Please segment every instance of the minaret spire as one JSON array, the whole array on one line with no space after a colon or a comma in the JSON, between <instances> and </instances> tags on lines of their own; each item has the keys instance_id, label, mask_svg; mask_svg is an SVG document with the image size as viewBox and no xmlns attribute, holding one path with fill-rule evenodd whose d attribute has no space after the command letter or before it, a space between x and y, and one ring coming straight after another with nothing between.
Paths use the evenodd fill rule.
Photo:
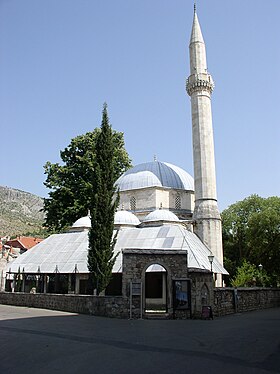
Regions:
<instances>
[{"instance_id":1,"label":"minaret spire","mask_svg":"<svg viewBox=\"0 0 280 374\"><path fill-rule=\"evenodd\" d=\"M189 49L190 55L190 75L187 81L186 89L188 94L191 98L192 122L193 146L194 171L195 187L195 206L193 216L195 223L194 231L200 238L211 250L220 262L223 263L222 237L221 230L221 220L217 205L215 163L211 103L211 97L214 87L214 83L211 76L207 70L206 49L195 6ZM221 278L218 283L221 285Z\"/></svg>"},{"instance_id":2,"label":"minaret spire","mask_svg":"<svg viewBox=\"0 0 280 374\"><path fill-rule=\"evenodd\" d=\"M194 14L190 42L189 48L190 50L190 66L191 74L193 74L199 71L204 73L207 69L206 54L206 50L204 41L201 29L196 11Z\"/></svg>"}]
</instances>

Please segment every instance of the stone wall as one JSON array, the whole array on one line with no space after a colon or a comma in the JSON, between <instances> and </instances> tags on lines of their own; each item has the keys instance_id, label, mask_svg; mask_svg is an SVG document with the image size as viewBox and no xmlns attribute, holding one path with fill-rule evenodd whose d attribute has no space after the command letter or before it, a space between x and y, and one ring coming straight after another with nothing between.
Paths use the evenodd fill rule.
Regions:
<instances>
[{"instance_id":1,"label":"stone wall","mask_svg":"<svg viewBox=\"0 0 280 374\"><path fill-rule=\"evenodd\" d=\"M121 297L99 296L79 295L43 294L17 293L10 293L0 292L0 304L31 307L55 310L99 316L122 318L129 318L129 303L128 299Z\"/></svg>"},{"instance_id":2,"label":"stone wall","mask_svg":"<svg viewBox=\"0 0 280 374\"><path fill-rule=\"evenodd\" d=\"M214 294L213 311L215 316L221 316L234 313L243 312L273 307L280 307L280 288L240 288L236 289L232 288L214 288Z\"/></svg>"},{"instance_id":3,"label":"stone wall","mask_svg":"<svg viewBox=\"0 0 280 374\"><path fill-rule=\"evenodd\" d=\"M114 318L129 318L130 314L129 299L124 297L94 296L82 295L40 294L18 293L10 293L0 292L0 304L13 305L64 311L76 313L89 314L97 316L104 316ZM280 289L266 288L241 288L237 289L229 288L215 288L213 294L213 300L210 291L209 295L205 295L205 279L199 278L199 274L189 274L192 278L192 309L194 318L201 318L201 310L204 305L212 305L214 316L222 316L239 312L244 312L273 307L280 307ZM139 318L140 314L139 310L140 306L139 300L135 299L132 318ZM178 311L178 314L173 317L183 319L188 316L185 311ZM198 288L194 291L194 280L195 276ZM172 318L171 312L166 318Z\"/></svg>"}]
</instances>

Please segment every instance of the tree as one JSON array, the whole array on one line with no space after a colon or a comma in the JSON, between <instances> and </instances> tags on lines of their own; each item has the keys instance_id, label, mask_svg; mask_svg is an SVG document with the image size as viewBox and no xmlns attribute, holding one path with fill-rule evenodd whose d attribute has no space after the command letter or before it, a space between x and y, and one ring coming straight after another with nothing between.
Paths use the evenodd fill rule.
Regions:
<instances>
[{"instance_id":1,"label":"tree","mask_svg":"<svg viewBox=\"0 0 280 374\"><path fill-rule=\"evenodd\" d=\"M257 286L259 287L264 286L268 286L270 283L270 281L266 271L258 268L256 265L252 265L252 264L245 260L244 260L241 266L237 268L236 274L234 278L231 282L232 286L235 287L250 287Z\"/></svg>"},{"instance_id":2,"label":"tree","mask_svg":"<svg viewBox=\"0 0 280 374\"><path fill-rule=\"evenodd\" d=\"M112 270L116 257L114 254L114 248L116 241L116 235L113 237L114 223L114 216L119 202L118 193L116 198L115 173L115 159L114 154L115 147L113 134L108 117L106 103L103 110L101 130L97 137L96 146L96 155L94 164L95 190L92 190L90 207L91 221L91 226L89 234L88 268L92 276L91 278L93 289L96 289L97 295L106 288L111 278Z\"/></svg>"},{"instance_id":3,"label":"tree","mask_svg":"<svg viewBox=\"0 0 280 374\"><path fill-rule=\"evenodd\" d=\"M250 257L253 262L257 264L261 263L264 269L269 272L272 283L276 284L280 279L280 198L276 197L272 197L265 199L263 208L260 214L255 213L251 215L248 227L248 245L250 249Z\"/></svg>"},{"instance_id":4,"label":"tree","mask_svg":"<svg viewBox=\"0 0 280 374\"><path fill-rule=\"evenodd\" d=\"M97 127L94 131L75 137L68 146L60 153L62 164L47 162L44 167L46 176L45 186L50 189L49 197L44 199L44 211L46 216L44 225L51 231L60 231L74 222L79 218L86 215L89 208L91 192L96 189L95 172L96 142L101 130ZM131 161L125 149L123 133L112 130L112 137L114 144L114 152L113 156L114 164L114 181L131 166Z\"/></svg>"},{"instance_id":5,"label":"tree","mask_svg":"<svg viewBox=\"0 0 280 374\"><path fill-rule=\"evenodd\" d=\"M261 198L259 195L252 195L242 201L233 204L228 208L222 212L223 230L223 242L225 258L225 266L234 278L237 268L241 266L244 260L248 261L252 264L257 265L261 263L268 274L272 284L276 284L280 277L280 197Z\"/></svg>"}]
</instances>

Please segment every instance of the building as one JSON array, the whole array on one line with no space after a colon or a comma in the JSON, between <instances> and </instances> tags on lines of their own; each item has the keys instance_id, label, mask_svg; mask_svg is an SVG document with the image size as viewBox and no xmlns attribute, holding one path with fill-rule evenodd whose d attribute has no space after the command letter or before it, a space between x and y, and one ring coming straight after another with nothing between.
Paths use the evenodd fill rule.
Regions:
<instances>
[{"instance_id":1,"label":"building","mask_svg":"<svg viewBox=\"0 0 280 374\"><path fill-rule=\"evenodd\" d=\"M34 237L24 236L19 236L15 238L7 240L5 244L11 248L16 249L18 249L20 253L23 253L28 250L35 246L35 245L39 243L44 239Z\"/></svg>"},{"instance_id":2,"label":"building","mask_svg":"<svg viewBox=\"0 0 280 374\"><path fill-rule=\"evenodd\" d=\"M43 239L32 237L20 236L11 240L9 237L1 238L0 245L0 291L3 291L5 289L6 269L8 265L9 265L19 256L42 241ZM6 244L2 244L2 239L3 241Z\"/></svg>"},{"instance_id":3,"label":"building","mask_svg":"<svg viewBox=\"0 0 280 374\"><path fill-rule=\"evenodd\" d=\"M213 271L217 287L222 285L222 278L227 272L223 267L223 259L221 221L217 205L213 133L212 129L211 96L214 86L212 78L207 70L205 46L197 15L195 10L190 42L190 75L187 81L186 89L191 98L193 139L194 179L186 172L177 166L156 160L135 166L122 175L117 182L120 190L120 209L115 216L115 231L118 237L114 253L118 255L114 266L112 281L104 293L112 295L120 295L135 302L141 314L153 310L166 312L172 314L175 309L201 310L201 306L209 304L213 285ZM52 235L14 261L6 271L10 274L14 274L14 280L8 285L10 289L16 289L27 292L35 287L37 292L74 293L88 294L88 271L87 264L89 217L83 217L76 221L67 233Z\"/></svg>"},{"instance_id":4,"label":"building","mask_svg":"<svg viewBox=\"0 0 280 374\"><path fill-rule=\"evenodd\" d=\"M132 212L141 220L148 214L154 210L160 208L169 210L176 214L181 219L192 219L194 207L194 180L186 171L174 165L167 163L154 160L153 162L149 162L138 165L130 169L126 172L118 179L117 183L120 193L120 206L121 208Z\"/></svg>"}]
</instances>

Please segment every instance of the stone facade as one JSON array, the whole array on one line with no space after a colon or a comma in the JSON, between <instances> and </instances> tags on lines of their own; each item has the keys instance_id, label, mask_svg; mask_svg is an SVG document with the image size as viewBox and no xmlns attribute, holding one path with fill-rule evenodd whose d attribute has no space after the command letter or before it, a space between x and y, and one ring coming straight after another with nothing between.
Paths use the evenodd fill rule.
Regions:
<instances>
[{"instance_id":1,"label":"stone facade","mask_svg":"<svg viewBox=\"0 0 280 374\"><path fill-rule=\"evenodd\" d=\"M189 269L189 276L191 280L191 289L192 311L192 318L201 318L202 314L202 306L212 306L214 298L213 291L213 285L214 287L213 278L213 274L208 271L198 271L194 269Z\"/></svg>"},{"instance_id":2,"label":"stone facade","mask_svg":"<svg viewBox=\"0 0 280 374\"><path fill-rule=\"evenodd\" d=\"M139 318L142 314L144 317L146 313L145 311L146 307L145 302L145 274L150 265L157 264L162 266L166 271L166 317L172 318L173 314L173 300L172 281L179 279L188 280L187 256L187 252L182 250L181 251L169 250L149 250L125 249L123 252L123 297L130 297L130 283L142 283L142 304L141 301L141 295L134 295L132 301L133 317ZM185 310L185 319L188 313Z\"/></svg>"},{"instance_id":3,"label":"stone facade","mask_svg":"<svg viewBox=\"0 0 280 374\"><path fill-rule=\"evenodd\" d=\"M179 218L186 219L191 219L194 207L194 195L193 191L179 190L161 187L150 187L120 192L120 208L133 212L138 217L140 221L149 213L160 208L170 210L179 216Z\"/></svg>"}]
</instances>

